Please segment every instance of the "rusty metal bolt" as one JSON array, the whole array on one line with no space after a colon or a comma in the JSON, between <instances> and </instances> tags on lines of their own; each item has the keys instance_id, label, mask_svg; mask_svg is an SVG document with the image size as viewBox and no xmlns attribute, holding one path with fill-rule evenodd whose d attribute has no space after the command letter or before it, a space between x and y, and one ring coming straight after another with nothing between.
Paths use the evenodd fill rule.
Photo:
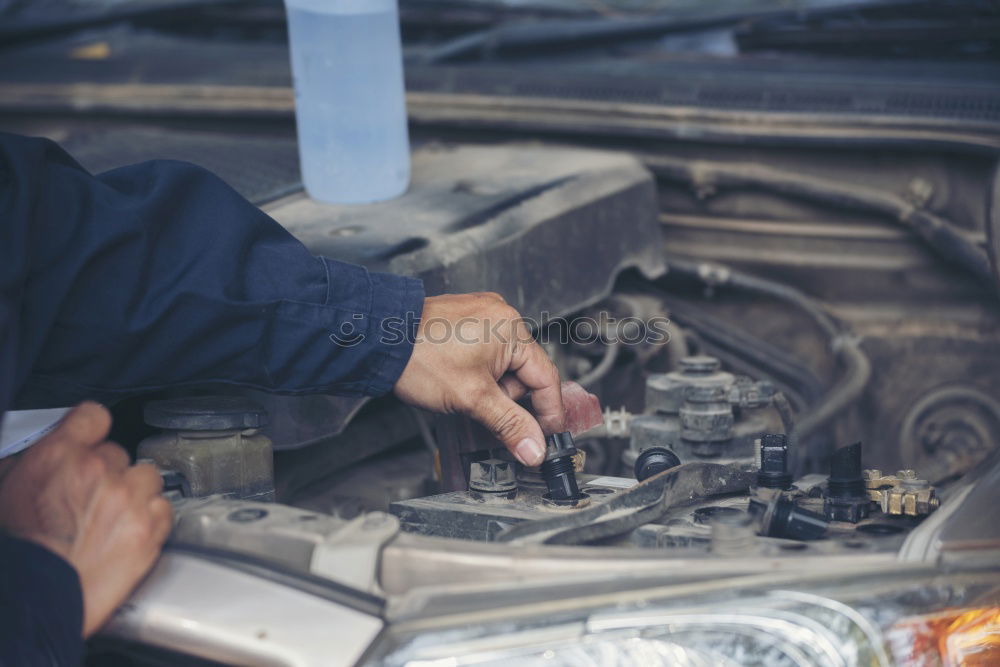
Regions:
<instances>
[{"instance_id":1,"label":"rusty metal bolt","mask_svg":"<svg viewBox=\"0 0 1000 667\"><path fill-rule=\"evenodd\" d=\"M867 469L862 471L863 478L868 482L876 482L883 477L881 469Z\"/></svg>"},{"instance_id":2,"label":"rusty metal bolt","mask_svg":"<svg viewBox=\"0 0 1000 667\"><path fill-rule=\"evenodd\" d=\"M515 467L512 463L498 459L488 459L483 461L473 461L470 467L469 487L470 491L477 491L483 493L508 493L516 490L517 486Z\"/></svg>"},{"instance_id":3,"label":"rusty metal bolt","mask_svg":"<svg viewBox=\"0 0 1000 667\"><path fill-rule=\"evenodd\" d=\"M682 438L696 442L717 442L731 439L734 422L734 414L728 400L728 390L721 386L692 386L685 393L685 401L680 411L681 434Z\"/></svg>"}]
</instances>

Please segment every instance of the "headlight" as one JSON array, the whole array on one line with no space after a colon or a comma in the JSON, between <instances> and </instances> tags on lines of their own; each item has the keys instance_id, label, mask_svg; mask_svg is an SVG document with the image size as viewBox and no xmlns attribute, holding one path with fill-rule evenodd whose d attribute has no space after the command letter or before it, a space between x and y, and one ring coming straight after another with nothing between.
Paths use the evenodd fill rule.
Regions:
<instances>
[{"instance_id":1,"label":"headlight","mask_svg":"<svg viewBox=\"0 0 1000 667\"><path fill-rule=\"evenodd\" d=\"M833 585L798 586L781 590L742 589L737 582L728 593L649 602L619 611L593 609L573 619L543 621L512 615L510 623L468 628L457 627L397 636L395 645L379 658L381 664L420 667L494 666L597 667L625 665L698 667L738 665L782 666L929 665L1000 665L1000 569L971 574L867 575Z\"/></svg>"},{"instance_id":2,"label":"headlight","mask_svg":"<svg viewBox=\"0 0 1000 667\"><path fill-rule=\"evenodd\" d=\"M982 607L967 609L955 609L928 615L906 618L891 629L886 635L894 655L901 656L911 664L918 665L938 664L936 659L941 659L941 664L984 667L1000 664L1000 607Z\"/></svg>"}]
</instances>

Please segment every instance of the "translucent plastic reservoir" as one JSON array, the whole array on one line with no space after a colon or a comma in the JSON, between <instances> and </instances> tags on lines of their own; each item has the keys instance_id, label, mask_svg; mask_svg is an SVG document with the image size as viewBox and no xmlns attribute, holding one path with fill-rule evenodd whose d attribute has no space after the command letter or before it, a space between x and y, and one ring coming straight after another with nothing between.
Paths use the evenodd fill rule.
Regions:
<instances>
[{"instance_id":1,"label":"translucent plastic reservoir","mask_svg":"<svg viewBox=\"0 0 1000 667\"><path fill-rule=\"evenodd\" d=\"M297 128L302 175L307 192L315 199L333 203L364 203L392 198L405 192L409 183L410 165L397 0L286 0L296 101Z\"/></svg>"}]
</instances>

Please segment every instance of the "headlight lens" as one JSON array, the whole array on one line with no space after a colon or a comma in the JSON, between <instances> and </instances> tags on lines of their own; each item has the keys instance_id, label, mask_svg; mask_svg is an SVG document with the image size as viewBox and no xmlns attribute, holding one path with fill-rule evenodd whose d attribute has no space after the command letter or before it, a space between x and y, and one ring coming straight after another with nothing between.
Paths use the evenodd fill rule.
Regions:
<instances>
[{"instance_id":1,"label":"headlight lens","mask_svg":"<svg viewBox=\"0 0 1000 667\"><path fill-rule=\"evenodd\" d=\"M960 665L964 667L987 667L1000 665L1000 607L993 606L984 608L959 609L903 619L887 632L887 639L894 655L900 656L900 662L913 665Z\"/></svg>"},{"instance_id":2,"label":"headlight lens","mask_svg":"<svg viewBox=\"0 0 1000 667\"><path fill-rule=\"evenodd\" d=\"M865 578L839 585L755 593L745 591L708 601L684 600L668 604L651 602L643 608L611 612L592 611L582 619L545 624L519 619L501 628L459 628L405 638L382 660L383 664L422 667L494 666L599 667L623 665L699 667L738 665L782 666L959 665L974 667L1000 664L1000 571L970 575Z\"/></svg>"}]
</instances>

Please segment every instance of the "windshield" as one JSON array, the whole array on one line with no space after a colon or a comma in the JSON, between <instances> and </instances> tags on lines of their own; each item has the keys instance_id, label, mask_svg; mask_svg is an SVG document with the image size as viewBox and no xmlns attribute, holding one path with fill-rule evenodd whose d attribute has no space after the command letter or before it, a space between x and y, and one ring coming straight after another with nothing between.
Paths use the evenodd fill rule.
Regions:
<instances>
[{"instance_id":1,"label":"windshield","mask_svg":"<svg viewBox=\"0 0 1000 667\"><path fill-rule=\"evenodd\" d=\"M665 61L682 57L738 58L817 57L856 58L995 60L1000 52L1000 8L989 2L930 3L907 0L718 0L711 2L693 0L399 0L407 60L428 64L539 61L576 63L613 60ZM281 0L44 0L37 2L0 0L0 37L7 43L44 38L123 23L139 29L213 37L224 40L283 41L285 13Z\"/></svg>"}]
</instances>

